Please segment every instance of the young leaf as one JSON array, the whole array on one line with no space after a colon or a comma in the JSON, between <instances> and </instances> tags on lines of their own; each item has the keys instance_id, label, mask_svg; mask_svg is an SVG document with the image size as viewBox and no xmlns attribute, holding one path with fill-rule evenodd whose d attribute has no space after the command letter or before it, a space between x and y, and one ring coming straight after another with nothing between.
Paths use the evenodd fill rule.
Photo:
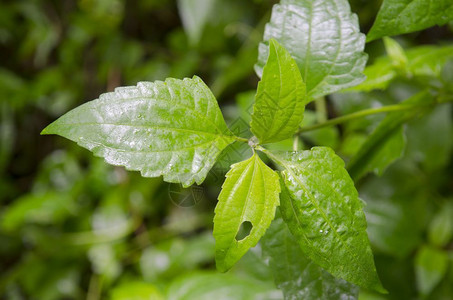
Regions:
<instances>
[{"instance_id":1,"label":"young leaf","mask_svg":"<svg viewBox=\"0 0 453 300\"><path fill-rule=\"evenodd\" d=\"M365 79L362 73L368 56L363 52L365 43L365 36L360 33L357 16L351 12L348 0L282 0L280 4L274 5L270 22L266 26L264 36L264 43L260 43L258 61L255 67L257 74L261 77L269 50L265 43L272 38L276 39L289 51L296 61L307 88L308 99L312 100L318 97L349 87L356 85Z\"/></svg>"},{"instance_id":2,"label":"young leaf","mask_svg":"<svg viewBox=\"0 0 453 300\"><path fill-rule=\"evenodd\" d=\"M408 61L404 49L393 39L385 37L384 40L387 56L380 57L371 65L366 67L364 71L366 78L362 83L347 90L350 91L363 91L367 92L376 89L386 89L390 82L399 74L404 74L408 73L407 66Z\"/></svg>"},{"instance_id":3,"label":"young leaf","mask_svg":"<svg viewBox=\"0 0 453 300\"><path fill-rule=\"evenodd\" d=\"M415 117L428 108L423 106L419 106L404 112L389 113L368 138L354 157L349 162L347 167L350 175L355 181L370 171L375 171L381 175L390 163L401 157L405 147L405 140L402 129L402 125ZM433 99L432 95L427 91L423 91L406 100L402 105L411 105L423 103L430 103Z\"/></svg>"},{"instance_id":4,"label":"young leaf","mask_svg":"<svg viewBox=\"0 0 453 300\"><path fill-rule=\"evenodd\" d=\"M390 58L386 56L377 58L374 63L366 67L364 71L364 75L366 76L366 80L358 85L348 89L345 91L359 91L368 92L372 90L377 89L384 90L397 75L397 73L394 67L391 62Z\"/></svg>"},{"instance_id":5,"label":"young leaf","mask_svg":"<svg viewBox=\"0 0 453 300\"><path fill-rule=\"evenodd\" d=\"M252 115L251 130L259 140L261 144L280 141L291 137L299 127L303 117L305 102L305 85L302 80L299 70L294 60L284 47L272 38L269 43L269 56L266 64L263 70L262 79L259 83Z\"/></svg>"},{"instance_id":6,"label":"young leaf","mask_svg":"<svg viewBox=\"0 0 453 300\"><path fill-rule=\"evenodd\" d=\"M170 182L179 182L186 187L196 182L201 183L223 149L236 139L226 125L215 98L201 79L196 76L192 79L168 79L164 82L141 82L135 87L126 87L118 88L113 92L101 95L99 99L87 103L69 112L44 129L42 134L57 134L74 141L93 152L97 156L102 157L110 164L124 166L129 170L136 170L146 177L164 176L164 180Z\"/></svg>"},{"instance_id":7,"label":"young leaf","mask_svg":"<svg viewBox=\"0 0 453 300\"><path fill-rule=\"evenodd\" d=\"M279 217L274 220L261 241L264 256L268 259L277 287L282 290L286 299L322 300L329 299L357 300L358 296L358 288L354 285L342 279L336 278L324 270L305 256L296 240L289 231L286 225L282 219Z\"/></svg>"},{"instance_id":8,"label":"young leaf","mask_svg":"<svg viewBox=\"0 0 453 300\"><path fill-rule=\"evenodd\" d=\"M411 74L418 76L432 76L437 77L441 75L441 71L446 62L453 57L453 45L439 46L427 45L429 46L424 46L416 47L407 51L406 53L408 60L408 69Z\"/></svg>"},{"instance_id":9,"label":"young leaf","mask_svg":"<svg viewBox=\"0 0 453 300\"><path fill-rule=\"evenodd\" d=\"M214 224L214 229L213 233L216 240L216 264L218 269L223 272L229 269L247 252L249 248L254 247L266 231L274 217L276 208L279 204L279 198L280 188L278 174L263 163L256 153L250 159L233 165L230 170L226 175L226 179L223 185L215 211ZM245 237L241 239L238 235L241 225L250 224L250 222L252 227L249 234Z\"/></svg>"},{"instance_id":10,"label":"young leaf","mask_svg":"<svg viewBox=\"0 0 453 300\"><path fill-rule=\"evenodd\" d=\"M406 67L407 62L407 58L404 50L401 46L397 41L393 39L388 37L383 38L386 51L393 64L396 68L400 70L404 70Z\"/></svg>"},{"instance_id":11,"label":"young leaf","mask_svg":"<svg viewBox=\"0 0 453 300\"><path fill-rule=\"evenodd\" d=\"M367 41L371 41L384 36L389 36L402 34L422 30L437 25L442 26L453 19L453 3L449 0L420 0L416 1L412 0L384 0L374 23L367 36Z\"/></svg>"},{"instance_id":12,"label":"young leaf","mask_svg":"<svg viewBox=\"0 0 453 300\"><path fill-rule=\"evenodd\" d=\"M410 74L416 76L428 76L439 77L443 66L445 65L449 58L453 57L453 46L421 46L408 49L405 53L406 58L400 56L402 55L400 54L393 55L393 58L386 56L379 57L372 65L366 67L364 74L366 75L367 79L359 85L349 89L352 91L364 91L366 92L375 89L385 89L388 85L398 74L394 64L402 60L400 67L405 66L405 69L401 68L399 74ZM394 52L399 50L393 49Z\"/></svg>"},{"instance_id":13,"label":"young leaf","mask_svg":"<svg viewBox=\"0 0 453 300\"><path fill-rule=\"evenodd\" d=\"M366 230L366 220L362 208L362 204L352 181L345 169L343 160L336 155L332 149L325 147L315 147L310 150L288 153L283 157L279 157L271 153L267 154L276 162L283 167L281 183L280 211L291 232L297 239L304 253L312 260L334 276L339 277L362 287L375 290L381 292L385 292L377 276Z\"/></svg>"}]
</instances>

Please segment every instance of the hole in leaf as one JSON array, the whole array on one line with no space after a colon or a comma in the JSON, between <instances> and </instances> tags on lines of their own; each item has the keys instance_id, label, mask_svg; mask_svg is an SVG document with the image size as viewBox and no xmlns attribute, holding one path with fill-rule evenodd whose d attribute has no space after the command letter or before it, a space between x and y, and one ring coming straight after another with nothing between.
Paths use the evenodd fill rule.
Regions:
<instances>
[{"instance_id":1,"label":"hole in leaf","mask_svg":"<svg viewBox=\"0 0 453 300\"><path fill-rule=\"evenodd\" d=\"M248 221L244 221L241 225L235 238L238 241L245 239L248 235L249 236L251 231L253 227L252 223Z\"/></svg>"}]
</instances>

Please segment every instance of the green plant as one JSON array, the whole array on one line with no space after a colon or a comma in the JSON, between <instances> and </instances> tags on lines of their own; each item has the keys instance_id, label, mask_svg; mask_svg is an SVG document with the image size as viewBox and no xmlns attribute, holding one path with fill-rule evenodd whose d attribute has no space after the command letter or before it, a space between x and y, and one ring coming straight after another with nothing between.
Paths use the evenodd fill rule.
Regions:
<instances>
[{"instance_id":1,"label":"green plant","mask_svg":"<svg viewBox=\"0 0 453 300\"><path fill-rule=\"evenodd\" d=\"M451 63L446 62L453 56L451 46L414 48L406 52L391 38L384 39L388 56L377 60L366 69L365 36L360 33L356 16L352 14L347 1L321 0L284 0L275 6L259 49L259 56L255 69L261 80L257 89L250 125L254 137L248 138L234 135L227 126L214 96L199 77L140 83L135 87L119 88L71 111L44 129L43 134L58 134L76 142L112 164L138 171L145 177L163 176L165 181L180 183L186 187L203 181L223 150L232 143L247 143L254 152L249 159L232 165L226 176L215 212L214 229L217 269L227 271L252 247L263 237L263 250L275 272L275 280L287 297L323 298L356 297L358 292L356 286L385 293L377 275L366 231L366 218L354 183L370 171L380 174L401 155L405 145L402 125L426 113L435 105L451 102ZM400 78L420 82L420 89L403 102L378 108L363 110L307 126L302 125L305 107L313 101L322 115L326 96L341 90L364 91L387 88L390 83ZM365 140L348 163L346 172L343 161L330 147L315 147L308 150L299 150L299 136L306 132L384 112L390 112ZM449 21L453 18L452 7L445 1L434 4L427 17L415 22L413 16L424 15L424 5L406 5L406 1L385 1L376 21L367 38L370 41L384 36L410 32ZM279 152L266 145L294 138L294 148L289 152ZM279 170L272 170L260 156L261 151ZM396 8L412 12L409 16L392 14ZM313 280L318 285L315 289L303 290ZM239 238L240 231L249 224L251 229ZM301 284L295 284L299 275L304 277ZM283 256L289 257L287 262L280 261ZM431 1L420 1L427 5Z\"/></svg>"}]
</instances>

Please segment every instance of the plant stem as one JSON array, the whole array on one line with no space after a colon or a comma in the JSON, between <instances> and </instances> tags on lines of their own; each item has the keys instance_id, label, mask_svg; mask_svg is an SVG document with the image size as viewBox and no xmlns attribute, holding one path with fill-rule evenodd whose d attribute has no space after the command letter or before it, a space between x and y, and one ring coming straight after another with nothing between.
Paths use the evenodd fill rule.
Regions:
<instances>
[{"instance_id":1,"label":"plant stem","mask_svg":"<svg viewBox=\"0 0 453 300\"><path fill-rule=\"evenodd\" d=\"M400 111L409 110L425 106L429 106L434 103L427 103L425 104L410 105L406 104L404 105L400 104L385 106L384 107L367 109L356 112L346 115L332 119L326 121L318 124L303 127L298 129L297 133L299 133L311 131L325 127L335 125L346 122L352 120L365 117L365 116L394 111Z\"/></svg>"},{"instance_id":2,"label":"plant stem","mask_svg":"<svg viewBox=\"0 0 453 300\"><path fill-rule=\"evenodd\" d=\"M87 300L96 300L100 299L102 291L102 282L101 278L97 275L96 274L92 274L90 278L87 296L86 299Z\"/></svg>"},{"instance_id":3,"label":"plant stem","mask_svg":"<svg viewBox=\"0 0 453 300\"><path fill-rule=\"evenodd\" d=\"M263 147L259 145L255 149L262 152L267 155L270 159L276 163L281 165L282 166L286 165L285 164L282 159L270 151Z\"/></svg>"},{"instance_id":4,"label":"plant stem","mask_svg":"<svg viewBox=\"0 0 453 300\"><path fill-rule=\"evenodd\" d=\"M299 136L297 135L295 135L293 141L293 151L298 151L299 141Z\"/></svg>"},{"instance_id":5,"label":"plant stem","mask_svg":"<svg viewBox=\"0 0 453 300\"><path fill-rule=\"evenodd\" d=\"M236 136L233 137L238 141L248 143L249 140L248 139Z\"/></svg>"},{"instance_id":6,"label":"plant stem","mask_svg":"<svg viewBox=\"0 0 453 300\"><path fill-rule=\"evenodd\" d=\"M327 121L327 112L326 101L325 97L322 97L315 100L316 118L318 123L323 123Z\"/></svg>"}]
</instances>

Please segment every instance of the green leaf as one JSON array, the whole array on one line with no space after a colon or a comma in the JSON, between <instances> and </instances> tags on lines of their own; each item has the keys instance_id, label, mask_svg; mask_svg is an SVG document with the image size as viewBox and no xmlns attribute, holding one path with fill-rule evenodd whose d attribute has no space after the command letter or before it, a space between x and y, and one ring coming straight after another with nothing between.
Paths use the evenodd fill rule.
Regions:
<instances>
[{"instance_id":1,"label":"green leaf","mask_svg":"<svg viewBox=\"0 0 453 300\"><path fill-rule=\"evenodd\" d=\"M443 66L441 72L441 79L445 85L449 86L452 82L453 84L453 59L450 58Z\"/></svg>"},{"instance_id":2,"label":"green leaf","mask_svg":"<svg viewBox=\"0 0 453 300\"><path fill-rule=\"evenodd\" d=\"M397 75L397 73L389 58L387 57L378 57L372 65L365 67L364 74L367 79L358 85L348 89L347 91L361 91L368 92L372 90L377 89L384 90Z\"/></svg>"},{"instance_id":3,"label":"green leaf","mask_svg":"<svg viewBox=\"0 0 453 300\"><path fill-rule=\"evenodd\" d=\"M367 231L370 237L370 241L374 248L387 255L401 259L406 257L412 253L419 245L422 239L424 229L425 203L420 200L420 198L403 191L403 187L404 183L401 178L406 174L410 176L411 172L406 170L403 174L399 173L398 174L390 173L396 169L404 170L404 166L395 164L384 177L374 177L364 183L360 189L360 196L367 204L364 209L365 210L368 226Z\"/></svg>"},{"instance_id":4,"label":"green leaf","mask_svg":"<svg viewBox=\"0 0 453 300\"><path fill-rule=\"evenodd\" d=\"M282 0L280 4L274 5L270 22L266 26L264 36L264 43L260 43L258 61L254 68L260 78L269 52L266 42L273 38L280 42L290 53L296 61L307 88L308 99L311 100L342 89L356 85L365 79L362 73L368 56L363 52L365 43L365 36L360 33L357 16L351 12L348 0Z\"/></svg>"},{"instance_id":5,"label":"green leaf","mask_svg":"<svg viewBox=\"0 0 453 300\"><path fill-rule=\"evenodd\" d=\"M179 182L186 187L196 182L201 183L223 149L236 139L226 125L215 98L200 78L195 75L193 79L168 79L164 82L141 82L135 87L127 87L117 88L114 92L101 95L99 99L87 103L69 112L43 130L42 134L57 134L74 141L93 152L97 156L102 157L110 164L127 167L125 169L140 171L143 177L157 177L163 175L166 182Z\"/></svg>"},{"instance_id":6,"label":"green leaf","mask_svg":"<svg viewBox=\"0 0 453 300\"><path fill-rule=\"evenodd\" d=\"M422 165L424 169L429 171L438 170L446 167L452 158L453 142L453 132L452 107L447 105L438 105L428 114L409 123L407 127L407 133L408 141L406 155Z\"/></svg>"},{"instance_id":7,"label":"green leaf","mask_svg":"<svg viewBox=\"0 0 453 300\"><path fill-rule=\"evenodd\" d=\"M357 86L348 89L348 91L363 91L367 92L376 89L386 89L390 82L399 74L407 75L407 68L408 60L405 52L398 42L390 38L386 37L384 39L384 43L387 54L387 56L380 57L371 65L366 67L364 71L366 78L366 80Z\"/></svg>"},{"instance_id":8,"label":"green leaf","mask_svg":"<svg viewBox=\"0 0 453 300\"><path fill-rule=\"evenodd\" d=\"M57 224L76 211L77 207L73 203L70 195L66 193L61 193L54 191L50 191L43 193L30 193L18 198L5 209L3 210L2 217L0 220L0 228L5 231L13 231L17 230L25 224L29 223L42 224Z\"/></svg>"},{"instance_id":9,"label":"green leaf","mask_svg":"<svg viewBox=\"0 0 453 300\"><path fill-rule=\"evenodd\" d=\"M167 300L210 300L214 299L219 300L244 299L256 300L261 299L274 299L273 295L280 295L271 284L258 281L246 276L239 277L229 274L222 274L211 272L198 272L193 274L183 275L172 282L168 289L167 296Z\"/></svg>"},{"instance_id":10,"label":"green leaf","mask_svg":"<svg viewBox=\"0 0 453 300\"><path fill-rule=\"evenodd\" d=\"M453 57L453 45L439 46L427 45L429 46L422 46L411 49L406 51L406 55L408 59L408 71L412 74L416 76L428 76L439 77L441 73L442 68L449 59Z\"/></svg>"},{"instance_id":11,"label":"green leaf","mask_svg":"<svg viewBox=\"0 0 453 300\"><path fill-rule=\"evenodd\" d=\"M401 105L406 105L414 107L405 111L399 112L389 113L368 138L354 157L352 157L347 166L349 174L355 181L370 171L374 171L378 174L381 175L387 167L402 155L405 147L405 140L402 129L402 125L415 117L422 112L427 109L427 106L416 106L417 104L430 103L433 99L432 95L427 91L423 91L402 102Z\"/></svg>"},{"instance_id":12,"label":"green leaf","mask_svg":"<svg viewBox=\"0 0 453 300\"><path fill-rule=\"evenodd\" d=\"M374 23L367 36L367 41L371 41L384 36L389 36L402 34L422 30L437 25L442 26L453 19L453 3L449 0L384 0Z\"/></svg>"},{"instance_id":13,"label":"green leaf","mask_svg":"<svg viewBox=\"0 0 453 300\"><path fill-rule=\"evenodd\" d=\"M215 242L211 231L207 231L189 238L177 237L154 243L153 245L143 250L140 260L140 270L145 281L150 282L155 282L161 280L167 280L188 272L201 268L214 260L215 246ZM187 222L181 222L179 223L187 224Z\"/></svg>"},{"instance_id":14,"label":"green leaf","mask_svg":"<svg viewBox=\"0 0 453 300\"><path fill-rule=\"evenodd\" d=\"M251 130L262 144L280 141L292 137L298 128L303 118L305 103L305 85L302 80L299 70L294 60L285 48L271 38L269 46L269 56L266 64L264 67L261 81L259 82L252 115Z\"/></svg>"},{"instance_id":15,"label":"green leaf","mask_svg":"<svg viewBox=\"0 0 453 300\"><path fill-rule=\"evenodd\" d=\"M297 239L304 253L312 260L334 276L339 277L360 286L381 292L385 292L377 276L366 230L367 226L360 199L352 181L345 169L343 160L336 155L332 149L325 147L315 147L310 150L288 153L282 158L266 151L272 159L283 167L281 184L282 188L280 200L281 204L280 211L291 232Z\"/></svg>"},{"instance_id":16,"label":"green leaf","mask_svg":"<svg viewBox=\"0 0 453 300\"><path fill-rule=\"evenodd\" d=\"M256 153L250 159L233 165L230 170L226 175L226 179L223 185L215 211L214 224L214 229L213 233L216 240L216 263L218 270L224 272L231 268L250 248L255 246L266 231L274 217L276 208L279 204L279 196L280 190L278 174L263 163ZM242 226L246 226L247 224L252 226L248 235L241 239L238 235Z\"/></svg>"},{"instance_id":17,"label":"green leaf","mask_svg":"<svg viewBox=\"0 0 453 300\"><path fill-rule=\"evenodd\" d=\"M386 51L388 55L396 69L404 70L407 64L407 58L403 48L402 48L398 42L393 39L388 37L383 38Z\"/></svg>"},{"instance_id":18,"label":"green leaf","mask_svg":"<svg viewBox=\"0 0 453 300\"><path fill-rule=\"evenodd\" d=\"M299 135L304 139L302 140L307 140L314 145L331 147L332 148L336 148L339 142L339 135L338 128L333 126L329 126L331 127L326 127L311 131L304 132ZM301 127L308 126L316 124L317 118L316 112L307 109L304 113L304 119L302 123L301 122Z\"/></svg>"},{"instance_id":19,"label":"green leaf","mask_svg":"<svg viewBox=\"0 0 453 300\"><path fill-rule=\"evenodd\" d=\"M286 299L322 300L329 299L335 299L354 300L358 298L358 288L354 285L344 280L336 278L324 270L305 256L294 237L290 232L282 219L279 217L274 220L261 241L264 257L268 259L277 287L282 290Z\"/></svg>"},{"instance_id":20,"label":"green leaf","mask_svg":"<svg viewBox=\"0 0 453 300\"><path fill-rule=\"evenodd\" d=\"M406 138L403 125L397 126L393 130L388 127L392 127L393 123L390 115L388 119L384 119L379 125L373 133L377 135L381 130L387 133L386 138L381 144L375 146L380 150L374 149L376 151L362 167L364 173L359 176L361 176L368 172L373 172L378 175L381 176L387 168L391 164L402 157L404 153L406 145ZM365 148L369 140L373 141L374 136L372 134L362 146L361 149ZM399 113L396 113L392 116L395 116Z\"/></svg>"},{"instance_id":21,"label":"green leaf","mask_svg":"<svg viewBox=\"0 0 453 300\"><path fill-rule=\"evenodd\" d=\"M111 292L110 300L150 300L148 299L157 300L163 300L164 298L159 291L155 286L149 283L138 281L127 282L113 288Z\"/></svg>"},{"instance_id":22,"label":"green leaf","mask_svg":"<svg viewBox=\"0 0 453 300\"><path fill-rule=\"evenodd\" d=\"M216 0L177 0L179 14L181 18L182 24L191 44L194 45L198 44L201 38L205 24L207 23L215 5Z\"/></svg>"},{"instance_id":23,"label":"green leaf","mask_svg":"<svg viewBox=\"0 0 453 300\"><path fill-rule=\"evenodd\" d=\"M17 134L15 133L16 129L14 125L14 114L12 109L7 101L3 101L0 105L0 173L2 173L5 168L8 164L14 147L15 141ZM0 74L0 82L1 80L1 72Z\"/></svg>"},{"instance_id":24,"label":"green leaf","mask_svg":"<svg viewBox=\"0 0 453 300\"><path fill-rule=\"evenodd\" d=\"M254 99L256 94L256 90L251 90L249 91L243 92L236 95L236 103L239 110L239 116L245 123L249 124L251 120L251 114L253 113L253 109Z\"/></svg>"},{"instance_id":25,"label":"green leaf","mask_svg":"<svg viewBox=\"0 0 453 300\"><path fill-rule=\"evenodd\" d=\"M423 246L419 251L416 256L415 261L415 267L418 290L424 295L428 295L434 288L442 279L447 271L448 263L448 255L443 251L433 248L427 246Z\"/></svg>"},{"instance_id":26,"label":"green leaf","mask_svg":"<svg viewBox=\"0 0 453 300\"><path fill-rule=\"evenodd\" d=\"M399 75L403 75L408 77L417 76L425 76L440 77L442 68L449 58L453 57L453 46L431 46L420 46L409 49L405 52L406 60L405 68L402 68L405 59L401 57L401 54L393 54L393 59L388 56L384 56L377 58L373 64L366 67L364 73L367 79L357 86L353 87L347 90L354 91L362 91L367 92L376 89L386 89L390 82ZM396 52L400 50L393 49L387 52ZM398 61L402 62L397 69Z\"/></svg>"},{"instance_id":27,"label":"green leaf","mask_svg":"<svg viewBox=\"0 0 453 300\"><path fill-rule=\"evenodd\" d=\"M453 202L446 202L439 211L434 217L429 226L428 237L430 242L434 245L441 247L445 246L452 240L453 236Z\"/></svg>"}]
</instances>

